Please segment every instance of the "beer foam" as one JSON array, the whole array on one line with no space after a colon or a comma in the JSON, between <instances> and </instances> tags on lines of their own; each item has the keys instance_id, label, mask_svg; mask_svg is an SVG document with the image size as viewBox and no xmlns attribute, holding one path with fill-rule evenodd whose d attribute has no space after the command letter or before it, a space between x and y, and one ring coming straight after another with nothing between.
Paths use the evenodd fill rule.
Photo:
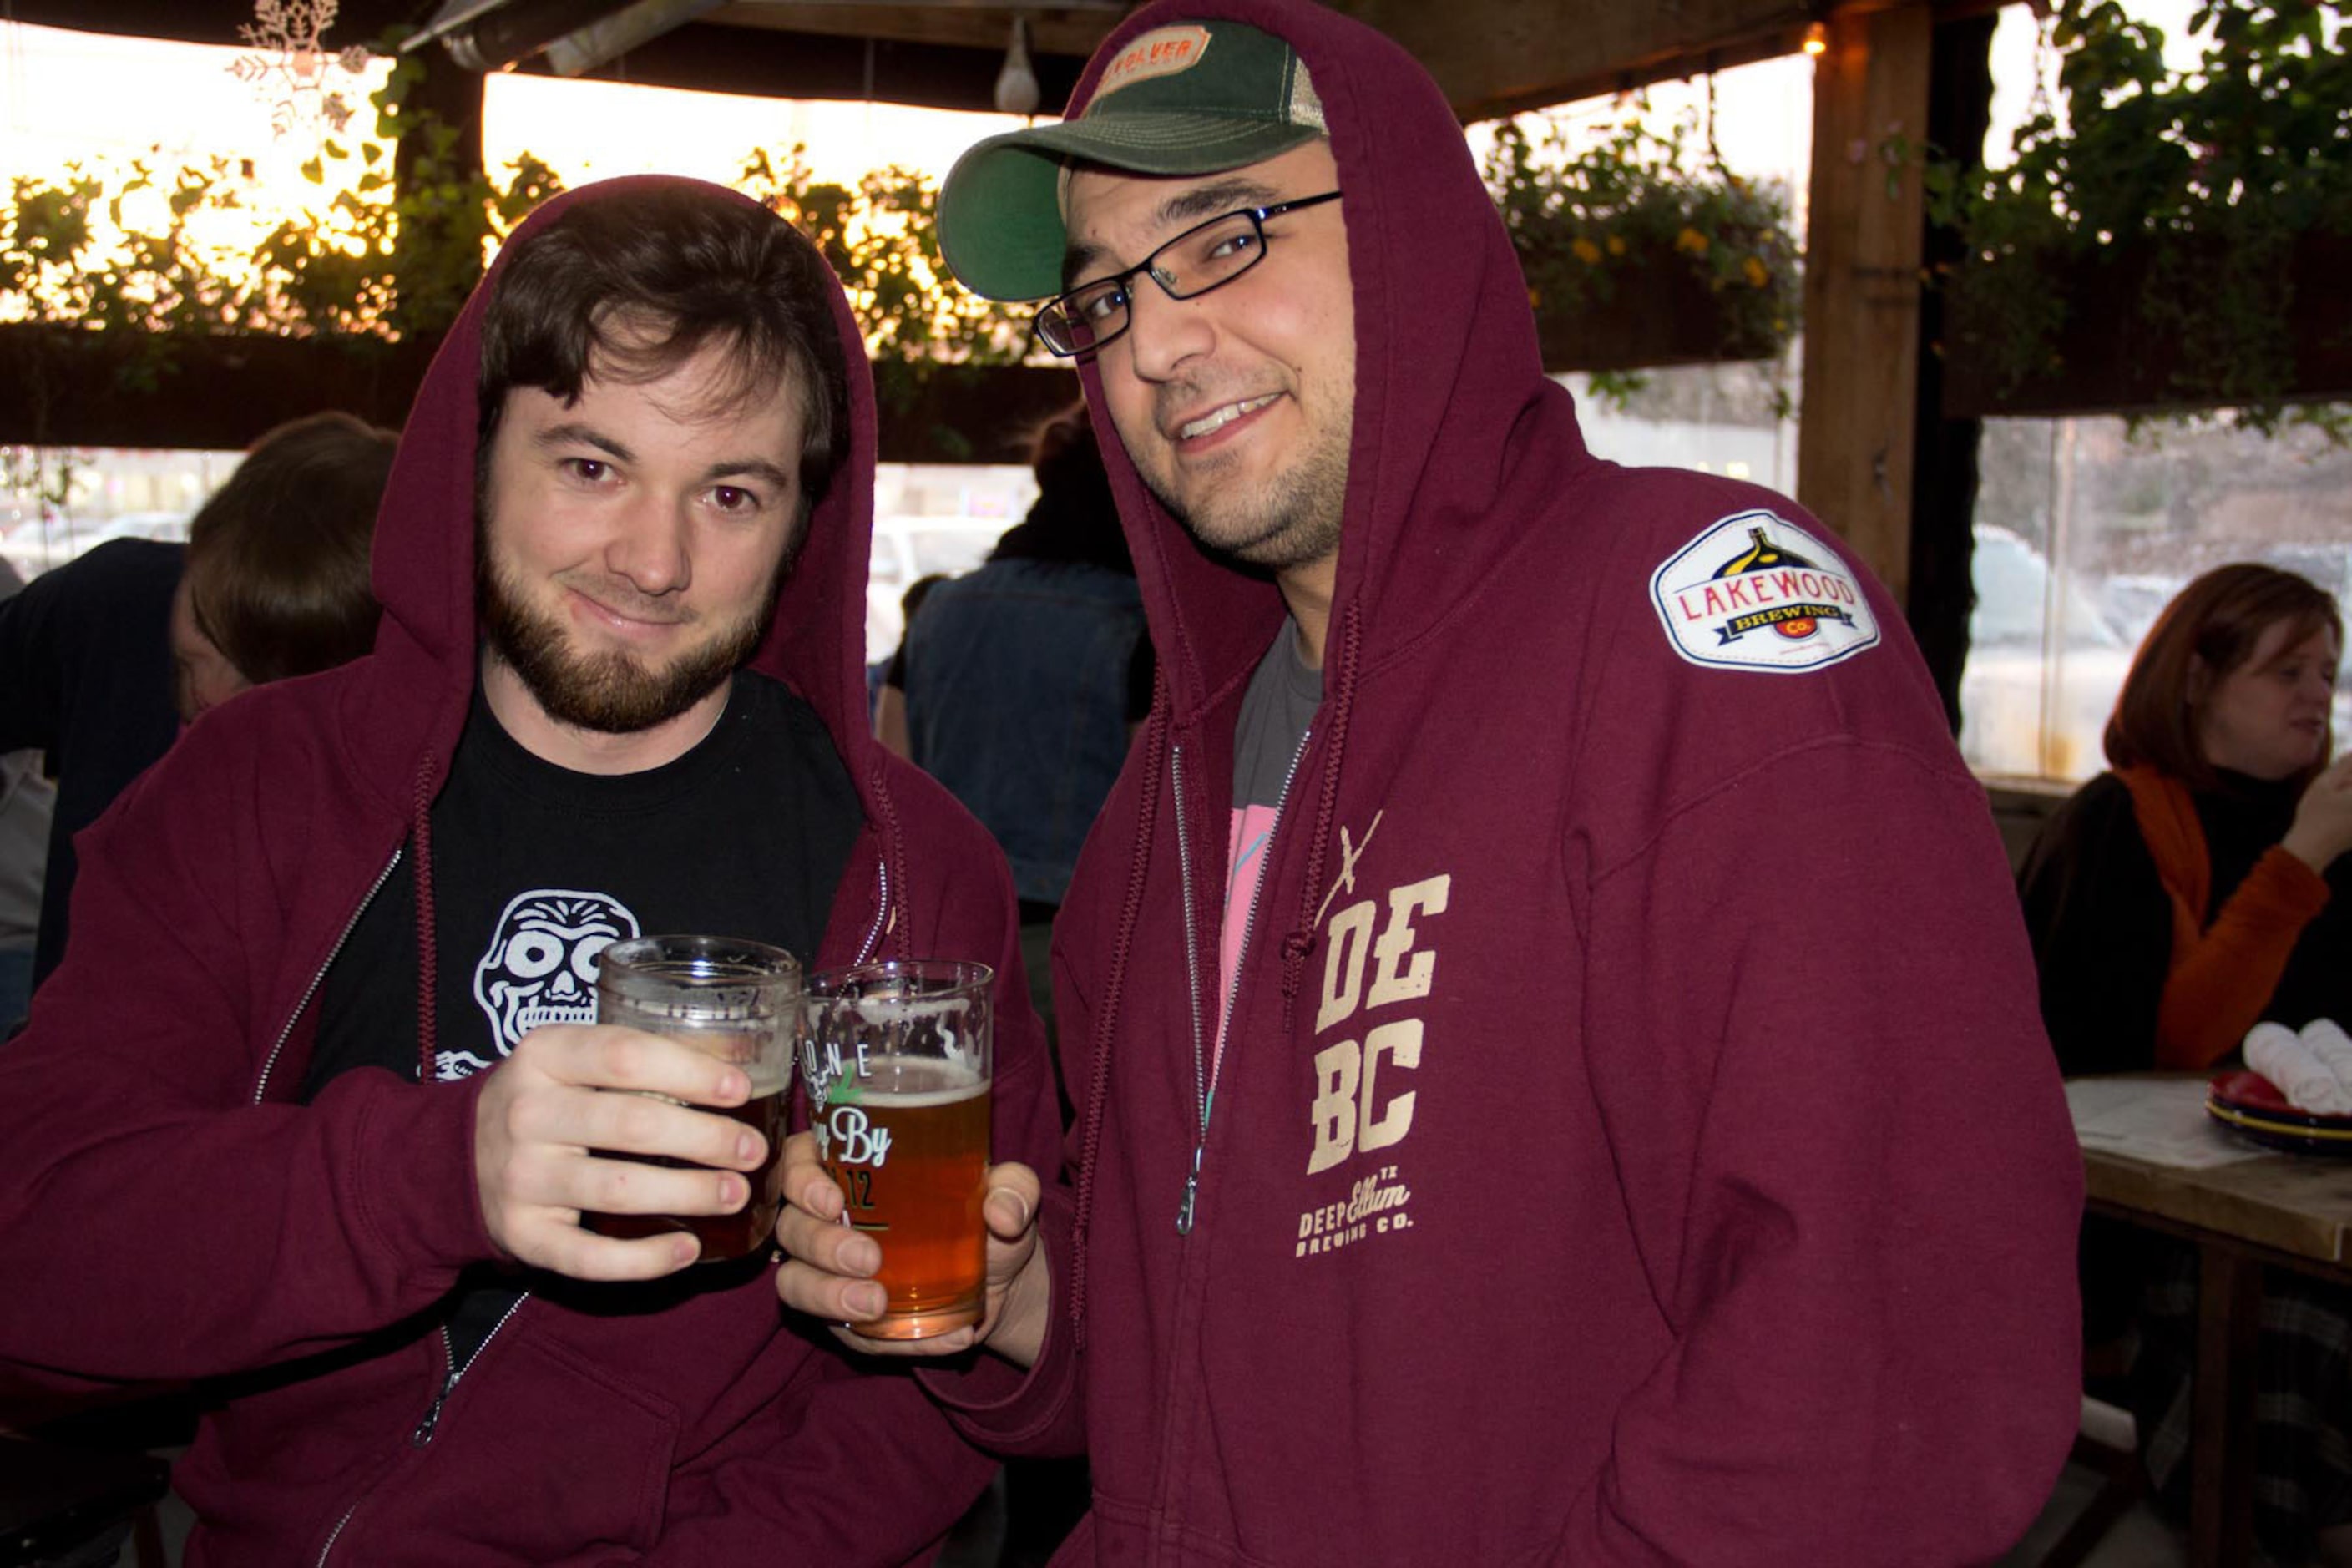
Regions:
<instances>
[{"instance_id":1,"label":"beer foam","mask_svg":"<svg viewBox=\"0 0 2352 1568\"><path fill-rule=\"evenodd\" d=\"M852 1012L861 1024L887 1026L964 1014L976 1006L978 999L970 995L911 995L902 992L886 992L870 994L852 995L809 994L804 1001L815 1009L838 1009Z\"/></svg>"},{"instance_id":2,"label":"beer foam","mask_svg":"<svg viewBox=\"0 0 2352 1568\"><path fill-rule=\"evenodd\" d=\"M969 1068L942 1061L907 1062L895 1076L898 1083L918 1086L887 1089L878 1085L879 1073L858 1084L858 1101L905 1109L918 1109L952 1104L986 1094L989 1081Z\"/></svg>"}]
</instances>

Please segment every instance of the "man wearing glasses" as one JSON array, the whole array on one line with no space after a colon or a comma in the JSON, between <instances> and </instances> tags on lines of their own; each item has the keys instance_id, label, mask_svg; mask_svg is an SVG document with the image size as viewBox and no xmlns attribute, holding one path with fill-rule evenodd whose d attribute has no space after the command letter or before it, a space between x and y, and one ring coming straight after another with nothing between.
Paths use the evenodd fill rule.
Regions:
<instances>
[{"instance_id":1,"label":"man wearing glasses","mask_svg":"<svg viewBox=\"0 0 2352 1568\"><path fill-rule=\"evenodd\" d=\"M1786 499L1696 473L1625 470L1587 454L1566 392L1541 376L1525 282L1449 108L1421 68L1371 30L1297 0L1177 0L1135 16L1100 50L1066 121L990 139L965 154L941 194L942 253L965 284L990 297L1038 299L1037 336L1078 367L1105 442L1163 670L1151 719L1081 861L1055 939L1076 1180L1030 1215L992 1208L997 1300L972 1340L995 1353L922 1375L975 1438L1010 1453L1090 1449L1095 1508L1062 1560L1248 1563L1945 1563L1997 1557L2039 1510L2069 1442L2078 1397L2073 1253L2081 1180L2000 848L1893 604ZM800 1153L783 1296L835 1321L866 1315L875 1254Z\"/></svg>"}]
</instances>

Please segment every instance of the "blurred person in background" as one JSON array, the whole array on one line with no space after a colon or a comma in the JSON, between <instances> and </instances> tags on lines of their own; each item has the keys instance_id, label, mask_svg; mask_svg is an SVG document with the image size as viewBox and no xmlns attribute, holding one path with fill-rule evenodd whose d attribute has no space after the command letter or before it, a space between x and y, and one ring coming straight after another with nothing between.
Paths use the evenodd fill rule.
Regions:
<instances>
[{"instance_id":1,"label":"blurred person in background","mask_svg":"<svg viewBox=\"0 0 2352 1568\"><path fill-rule=\"evenodd\" d=\"M43 749L58 789L30 983L37 988L63 957L76 865L73 836L96 820L131 781L169 749L183 725L246 688L333 667L368 651L379 616L368 582L371 531L398 441L394 433L331 410L287 423L265 434L191 521L187 545L131 538L110 542L42 575L0 607L0 750Z\"/></svg>"},{"instance_id":2,"label":"blurred person in background","mask_svg":"<svg viewBox=\"0 0 2352 1568\"><path fill-rule=\"evenodd\" d=\"M981 568L936 587L902 644L909 756L943 784L989 828L1012 864L1021 904L1024 952L1034 998L1051 1028L1049 934L1083 843L1124 761L1134 729L1149 712L1154 664L1135 572L1095 434L1082 404L1048 418L1031 439L1031 462L1041 491L1024 521L1007 531Z\"/></svg>"},{"instance_id":3,"label":"blurred person in background","mask_svg":"<svg viewBox=\"0 0 2352 1568\"><path fill-rule=\"evenodd\" d=\"M906 760L911 757L906 707L907 652L914 619L933 588L949 580L947 573L922 574L907 586L900 597L901 636L890 657L868 667L869 700L877 739L893 754Z\"/></svg>"},{"instance_id":4,"label":"blurred person in background","mask_svg":"<svg viewBox=\"0 0 2352 1568\"><path fill-rule=\"evenodd\" d=\"M2352 1022L2352 757L2331 760L2330 711L2343 636L2338 607L2324 591L2294 574L2239 563L2193 580L2160 614L2135 658L2104 737L2111 770L2090 781L2052 817L2019 874L2021 900L2036 955L2044 1022L2066 1074L2209 1068L2238 1049L2252 1026L2267 1019L2295 1029L2319 1017ZM2255 1531L2265 1550L2280 1562L2352 1562L2352 1300L2295 1274L2267 1271L2258 1371ZM2140 1450L2162 1501L2185 1520L2196 1298L2195 1256L2188 1247L2095 1218L2084 1228L2082 1257L2088 1367L2117 1376L2141 1426Z\"/></svg>"},{"instance_id":5,"label":"blurred person in background","mask_svg":"<svg viewBox=\"0 0 2352 1568\"><path fill-rule=\"evenodd\" d=\"M36 747L0 754L0 1039L21 1019L30 994L34 948L38 925L48 834L55 804L55 786L44 774L42 752ZM25 583L11 563L0 557L0 604L21 592Z\"/></svg>"}]
</instances>

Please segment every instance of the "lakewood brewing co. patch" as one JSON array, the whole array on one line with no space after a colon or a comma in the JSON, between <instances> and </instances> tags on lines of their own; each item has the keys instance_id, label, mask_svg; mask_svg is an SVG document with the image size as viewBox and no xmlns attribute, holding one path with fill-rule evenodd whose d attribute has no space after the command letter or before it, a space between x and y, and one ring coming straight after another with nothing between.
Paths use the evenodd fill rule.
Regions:
<instances>
[{"instance_id":1,"label":"lakewood brewing co. patch","mask_svg":"<svg viewBox=\"0 0 2352 1568\"><path fill-rule=\"evenodd\" d=\"M1675 652L1692 664L1796 674L1830 665L1874 647L1881 637L1873 612L1852 572L1830 550L1808 533L1768 510L1752 510L1720 519L1658 567L1650 584L1655 607Z\"/></svg>"}]
</instances>

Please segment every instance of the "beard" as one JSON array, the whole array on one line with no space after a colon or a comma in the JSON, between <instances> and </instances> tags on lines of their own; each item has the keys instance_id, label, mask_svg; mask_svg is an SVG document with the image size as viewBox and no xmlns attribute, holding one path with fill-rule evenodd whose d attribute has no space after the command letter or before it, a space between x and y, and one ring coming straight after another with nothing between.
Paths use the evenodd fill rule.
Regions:
<instances>
[{"instance_id":1,"label":"beard","mask_svg":"<svg viewBox=\"0 0 2352 1568\"><path fill-rule=\"evenodd\" d=\"M661 667L652 668L624 649L583 653L575 648L562 621L531 604L491 546L487 517L477 547L477 607L485 647L512 668L542 710L560 724L599 733L623 734L649 730L687 711L720 687L756 651L767 630L793 553L789 550L759 605Z\"/></svg>"},{"instance_id":2,"label":"beard","mask_svg":"<svg viewBox=\"0 0 2352 1568\"><path fill-rule=\"evenodd\" d=\"M1233 480L1188 504L1178 494L1171 477L1140 462L1134 464L1139 477L1165 509L1205 548L1233 560L1276 572L1324 559L1337 552L1342 536L1352 422L1344 418L1327 426L1291 466L1255 489ZM1153 449L1126 441L1129 452Z\"/></svg>"}]
</instances>

